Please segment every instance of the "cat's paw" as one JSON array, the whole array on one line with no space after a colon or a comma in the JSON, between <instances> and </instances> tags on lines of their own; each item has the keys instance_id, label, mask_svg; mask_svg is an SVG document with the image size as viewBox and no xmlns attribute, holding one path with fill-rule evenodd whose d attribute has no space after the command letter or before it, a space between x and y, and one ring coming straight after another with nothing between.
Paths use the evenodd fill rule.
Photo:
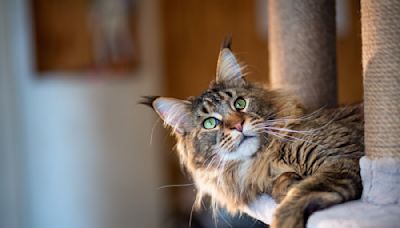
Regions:
<instances>
[{"instance_id":1,"label":"cat's paw","mask_svg":"<svg viewBox=\"0 0 400 228\"><path fill-rule=\"evenodd\" d=\"M303 210L300 208L293 205L281 205L276 211L273 217L272 223L270 227L273 228L303 228L305 227L305 223Z\"/></svg>"}]
</instances>

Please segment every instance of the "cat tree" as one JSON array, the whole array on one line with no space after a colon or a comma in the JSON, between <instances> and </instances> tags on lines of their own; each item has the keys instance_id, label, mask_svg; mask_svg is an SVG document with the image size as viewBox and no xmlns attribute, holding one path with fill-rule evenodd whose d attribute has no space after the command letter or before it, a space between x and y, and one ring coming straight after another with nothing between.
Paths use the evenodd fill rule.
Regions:
<instances>
[{"instance_id":1,"label":"cat tree","mask_svg":"<svg viewBox=\"0 0 400 228\"><path fill-rule=\"evenodd\" d=\"M400 0L361 0L362 48L362 59L364 83L365 135L366 155L360 160L361 172L364 190L360 200L348 202L313 214L308 221L307 227L400 227ZM290 0L270 0L269 5L269 33L271 76L271 83L273 87L283 87L291 90L298 94L306 105L312 108L324 106L332 106L336 104L335 6L332 0L304 0L300 1ZM253 216L267 223L271 222L272 215L276 204L267 196L262 196L249 207L248 213Z\"/></svg>"},{"instance_id":2,"label":"cat tree","mask_svg":"<svg viewBox=\"0 0 400 228\"><path fill-rule=\"evenodd\" d=\"M268 11L269 19L269 28L270 79L272 87L279 88L286 88L301 98L306 107L314 108L318 108L322 106L335 106L337 101L336 96L336 44L335 11L335 1L329 0L316 1L312 0L300 1L286 0L280 1L274 0L269 2L269 7Z\"/></svg>"}]
</instances>

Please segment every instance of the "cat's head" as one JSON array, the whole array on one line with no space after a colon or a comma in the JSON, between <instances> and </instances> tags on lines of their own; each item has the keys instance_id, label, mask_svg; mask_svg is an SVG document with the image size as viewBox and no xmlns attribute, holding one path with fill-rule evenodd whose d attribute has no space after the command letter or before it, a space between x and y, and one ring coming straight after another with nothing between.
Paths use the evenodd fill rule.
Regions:
<instances>
[{"instance_id":1,"label":"cat's head","mask_svg":"<svg viewBox=\"0 0 400 228\"><path fill-rule=\"evenodd\" d=\"M231 43L228 39L222 47L218 60L215 81L211 82L210 87L199 96L184 100L162 97L146 97L142 103L150 105L177 137L180 156L184 165L190 164L195 167L202 168L211 166L222 162L244 160L252 157L269 143L270 137L264 129L276 116L294 116L299 110L297 104L292 100L278 92L268 90L263 87L248 81L244 78L243 68L238 62L230 47Z\"/></svg>"}]
</instances>

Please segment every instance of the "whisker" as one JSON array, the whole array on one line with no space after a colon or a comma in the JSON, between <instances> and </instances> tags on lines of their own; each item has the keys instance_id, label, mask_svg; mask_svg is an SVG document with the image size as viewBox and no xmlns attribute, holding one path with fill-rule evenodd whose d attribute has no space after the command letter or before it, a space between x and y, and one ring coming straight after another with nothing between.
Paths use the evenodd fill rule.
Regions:
<instances>
[{"instance_id":1,"label":"whisker","mask_svg":"<svg viewBox=\"0 0 400 228\"><path fill-rule=\"evenodd\" d=\"M152 127L151 133L150 136L150 142L149 142L151 146L153 141L153 136L154 130L156 126L161 120L160 118L156 120Z\"/></svg>"},{"instance_id":2,"label":"whisker","mask_svg":"<svg viewBox=\"0 0 400 228\"><path fill-rule=\"evenodd\" d=\"M294 137L296 136L289 135L274 131L268 131L268 129L264 128L258 128L257 131L261 133L264 132L268 134L273 135L281 139L283 139L294 142L297 140L305 142L319 146L326 148L325 147L325 146L319 144L312 141L307 140L302 138ZM292 139L293 140L288 140L288 139Z\"/></svg>"},{"instance_id":3,"label":"whisker","mask_svg":"<svg viewBox=\"0 0 400 228\"><path fill-rule=\"evenodd\" d=\"M220 160L220 162L218 166L218 167L222 167L219 169L220 173L217 178L217 186L220 186L223 182L222 183L223 179L223 175L226 162L225 161L224 157L223 156Z\"/></svg>"},{"instance_id":4,"label":"whisker","mask_svg":"<svg viewBox=\"0 0 400 228\"><path fill-rule=\"evenodd\" d=\"M291 121L301 121L309 119L313 117L319 113L324 110L325 106L324 106L310 113L309 113L297 118L289 118L282 117L284 118L277 118L272 120L268 120L265 122L286 122L284 123Z\"/></svg>"},{"instance_id":5,"label":"whisker","mask_svg":"<svg viewBox=\"0 0 400 228\"><path fill-rule=\"evenodd\" d=\"M159 187L158 189L162 189L176 187L185 187L194 186L194 183L189 183L191 184L178 184L164 185Z\"/></svg>"},{"instance_id":6,"label":"whisker","mask_svg":"<svg viewBox=\"0 0 400 228\"><path fill-rule=\"evenodd\" d=\"M208 164L208 165L212 162L216 155L215 153L212 153L207 159L206 158L202 164L205 165L207 162Z\"/></svg>"},{"instance_id":7,"label":"whisker","mask_svg":"<svg viewBox=\"0 0 400 228\"><path fill-rule=\"evenodd\" d=\"M221 211L218 211L219 217L222 218L222 219L230 228L234 228L233 227L226 219L220 212Z\"/></svg>"},{"instance_id":8,"label":"whisker","mask_svg":"<svg viewBox=\"0 0 400 228\"><path fill-rule=\"evenodd\" d=\"M207 166L206 165L205 171L209 171L210 168L211 170L211 165L212 165L214 161L218 159L218 156L215 154L212 158Z\"/></svg>"},{"instance_id":9,"label":"whisker","mask_svg":"<svg viewBox=\"0 0 400 228\"><path fill-rule=\"evenodd\" d=\"M265 128L263 129L275 130L289 132L295 133L306 134L313 132L317 131L315 130L317 129L311 130L294 130L286 128L282 128L272 127L267 126L262 128Z\"/></svg>"},{"instance_id":10,"label":"whisker","mask_svg":"<svg viewBox=\"0 0 400 228\"><path fill-rule=\"evenodd\" d=\"M325 147L325 146L319 144L312 141L307 140L300 138L294 137L296 136L287 135L276 132L274 132L274 133L284 137L288 137L289 138L298 140L306 142L312 144L326 148Z\"/></svg>"},{"instance_id":11,"label":"whisker","mask_svg":"<svg viewBox=\"0 0 400 228\"><path fill-rule=\"evenodd\" d=\"M192 205L189 219L189 225L188 223L189 227L190 228L191 228L193 213L194 209L196 201L196 199L193 203L193 205Z\"/></svg>"},{"instance_id":12,"label":"whisker","mask_svg":"<svg viewBox=\"0 0 400 228\"><path fill-rule=\"evenodd\" d=\"M267 131L262 131L264 132L268 133L267 134L275 136L280 139L282 139L286 141L289 141L294 142L294 140L289 140L288 138L284 138L283 136L278 135L273 132L269 131L266 132ZM268 138L264 136L266 140Z\"/></svg>"}]
</instances>

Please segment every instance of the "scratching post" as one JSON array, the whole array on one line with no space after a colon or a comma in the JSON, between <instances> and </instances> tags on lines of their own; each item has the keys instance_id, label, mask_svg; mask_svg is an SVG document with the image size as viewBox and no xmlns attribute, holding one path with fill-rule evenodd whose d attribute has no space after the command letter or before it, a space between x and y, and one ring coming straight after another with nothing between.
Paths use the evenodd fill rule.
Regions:
<instances>
[{"instance_id":1,"label":"scratching post","mask_svg":"<svg viewBox=\"0 0 400 228\"><path fill-rule=\"evenodd\" d=\"M272 88L283 88L299 96L304 105L309 108L330 107L335 106L337 102L336 90L336 38L335 15L335 1L329 0L273 0L268 2L269 30L270 72L270 80Z\"/></svg>"},{"instance_id":2,"label":"scratching post","mask_svg":"<svg viewBox=\"0 0 400 228\"><path fill-rule=\"evenodd\" d=\"M400 1L396 0L386 0L382 1L368 0L361 0L362 41L363 45L362 50L362 59L364 80L365 124L365 133L366 155L361 162L364 187L363 199L369 202L380 204L400 203Z\"/></svg>"},{"instance_id":3,"label":"scratching post","mask_svg":"<svg viewBox=\"0 0 400 228\"><path fill-rule=\"evenodd\" d=\"M365 121L366 153L369 159L390 158L395 158L400 159L400 2L397 0L386 0L382 1L366 0L361 1L363 55L362 59L364 78L365 98Z\"/></svg>"}]
</instances>

